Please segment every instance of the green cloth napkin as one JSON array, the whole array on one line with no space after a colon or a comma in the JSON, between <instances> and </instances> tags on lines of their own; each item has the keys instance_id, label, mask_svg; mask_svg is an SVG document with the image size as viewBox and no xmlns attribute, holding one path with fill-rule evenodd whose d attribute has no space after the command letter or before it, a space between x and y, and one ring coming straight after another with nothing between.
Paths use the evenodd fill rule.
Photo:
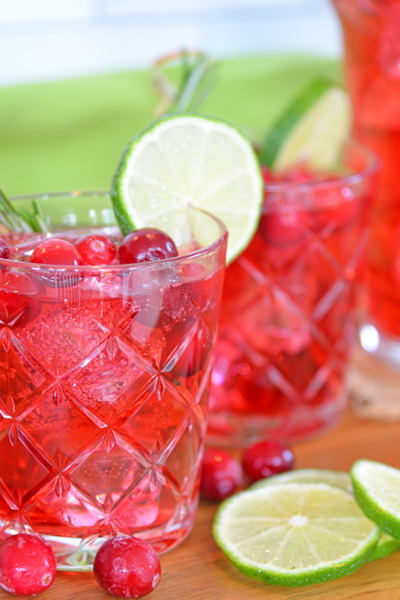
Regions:
<instances>
[{"instance_id":1,"label":"green cloth napkin","mask_svg":"<svg viewBox=\"0 0 400 600\"><path fill-rule=\"evenodd\" d=\"M123 149L128 141L153 120L157 98L153 89L150 71L134 71L57 81L0 88L0 185L9 196L33 193L72 190L100 190L109 189L112 177ZM341 69L337 61L311 56L266 56L228 60L221 63L219 85L203 107L202 112L229 121L257 140L262 139L274 119L307 81L320 76L336 81L341 79Z\"/></svg>"}]
</instances>

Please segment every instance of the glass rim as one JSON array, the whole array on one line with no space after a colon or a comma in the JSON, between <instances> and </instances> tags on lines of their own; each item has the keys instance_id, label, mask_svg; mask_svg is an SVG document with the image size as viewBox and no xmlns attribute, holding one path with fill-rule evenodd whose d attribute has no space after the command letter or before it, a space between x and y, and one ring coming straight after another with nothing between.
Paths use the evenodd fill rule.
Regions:
<instances>
[{"instance_id":1,"label":"glass rim","mask_svg":"<svg viewBox=\"0 0 400 600\"><path fill-rule=\"evenodd\" d=\"M211 213L188 203L187 209L192 209L210 217L219 226L219 236L213 243L185 254L174 257L152 261L146 261L138 263L134 263L103 265L65 265L33 263L7 259L0 259L0 267L13 267L21 269L26 269L35 271L56 270L60 272L89 273L93 276L105 272L120 272L123 270L140 270L144 269L151 270L155 270L164 265L175 265L180 262L198 258L211 252L217 251L227 240L228 236L228 231L226 225L217 217ZM43 198L44 199L60 198L64 197L101 196L110 198L110 193L107 191L88 191L75 190L69 191L28 194L10 197L10 201L17 201ZM64 231L72 231L78 227L72 227ZM32 232L33 235L40 235L42 232ZM56 236L50 233L49 238ZM119 228L117 221L114 225ZM103 227L112 227L106 225ZM64 233L62 231L56 233Z\"/></svg>"},{"instance_id":2,"label":"glass rim","mask_svg":"<svg viewBox=\"0 0 400 600\"><path fill-rule=\"evenodd\" d=\"M380 162L379 158L374 151L367 146L353 139L349 139L343 146L342 153L347 149L354 149L358 151L366 157L366 164L365 168L356 173L352 173L348 175L339 175L334 179L329 181L313 180L302 182L287 181L269 182L264 182L264 191L269 192L281 192L291 190L305 191L311 189L323 189L336 188L338 184L351 186L365 180L376 173L380 166Z\"/></svg>"}]
</instances>

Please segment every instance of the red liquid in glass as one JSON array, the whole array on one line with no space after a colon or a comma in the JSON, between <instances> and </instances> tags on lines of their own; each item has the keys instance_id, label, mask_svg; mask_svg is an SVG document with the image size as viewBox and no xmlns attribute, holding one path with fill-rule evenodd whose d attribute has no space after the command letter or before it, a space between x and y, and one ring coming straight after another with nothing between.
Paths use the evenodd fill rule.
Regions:
<instances>
[{"instance_id":1,"label":"red liquid in glass","mask_svg":"<svg viewBox=\"0 0 400 600\"><path fill-rule=\"evenodd\" d=\"M257 233L247 250L226 270L218 338L212 379L213 383L208 430L210 440L220 443L246 445L251 442L269 437L291 440L303 438L335 424L346 405L346 390L344 380L349 345L354 333L354 309L356 297L356 281L360 281L367 238L370 191L367 185L354 186L338 181L319 187L292 184L278 192L267 186L263 213Z\"/></svg>"},{"instance_id":2,"label":"red liquid in glass","mask_svg":"<svg viewBox=\"0 0 400 600\"><path fill-rule=\"evenodd\" d=\"M354 109L354 137L363 142L375 151L381 160L381 171L373 211L371 241L368 264L368 316L379 331L396 337L400 337L400 186L399 182L400 166L400 3L389 0L334 0L342 25L344 34L346 78Z\"/></svg>"},{"instance_id":3,"label":"red liquid in glass","mask_svg":"<svg viewBox=\"0 0 400 600\"><path fill-rule=\"evenodd\" d=\"M223 273L222 265L189 258L176 266L130 269L124 264L119 271L87 272L73 278L45 277L42 270L31 276L38 284L38 293L32 297L32 282L24 282L31 296L16 291L16 310L3 312L0 321L0 519L3 535L32 530L50 540L62 568L88 568L98 547L107 536L118 533L138 536L149 540L159 553L175 545L191 530L198 498L201 452L205 430L205 413L208 401L208 382ZM0 274L0 290L4 288L7 271L3 264Z\"/></svg>"}]
</instances>

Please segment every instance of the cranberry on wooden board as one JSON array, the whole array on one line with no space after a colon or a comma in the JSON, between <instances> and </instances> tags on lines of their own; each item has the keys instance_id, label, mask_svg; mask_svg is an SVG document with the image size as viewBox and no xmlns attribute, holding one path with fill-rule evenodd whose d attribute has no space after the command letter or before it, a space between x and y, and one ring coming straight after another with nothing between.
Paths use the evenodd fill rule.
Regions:
<instances>
[{"instance_id":1,"label":"cranberry on wooden board","mask_svg":"<svg viewBox=\"0 0 400 600\"><path fill-rule=\"evenodd\" d=\"M23 596L34 596L48 589L53 582L56 574L56 560L52 548L39 536L21 533L6 538L0 546L0 584L3 589L12 594Z\"/></svg>"},{"instance_id":2,"label":"cranberry on wooden board","mask_svg":"<svg viewBox=\"0 0 400 600\"><path fill-rule=\"evenodd\" d=\"M211 448L207 448L204 453L202 468L200 489L203 497L212 500L219 501L224 499L236 492L242 483L243 475L242 468L239 462L224 450Z\"/></svg>"},{"instance_id":3,"label":"cranberry on wooden board","mask_svg":"<svg viewBox=\"0 0 400 600\"><path fill-rule=\"evenodd\" d=\"M152 592L160 581L161 573L161 568L158 555L148 543L138 538L126 536L118 536L109 539L101 546L96 555L93 566L93 573L100 586L113 596L125 598L140 598Z\"/></svg>"},{"instance_id":4,"label":"cranberry on wooden board","mask_svg":"<svg viewBox=\"0 0 400 600\"><path fill-rule=\"evenodd\" d=\"M294 461L292 451L279 441L273 440L267 440L255 444L247 448L243 454L242 463L243 469L245 473L252 482L283 472L287 471L292 469Z\"/></svg>"}]
</instances>

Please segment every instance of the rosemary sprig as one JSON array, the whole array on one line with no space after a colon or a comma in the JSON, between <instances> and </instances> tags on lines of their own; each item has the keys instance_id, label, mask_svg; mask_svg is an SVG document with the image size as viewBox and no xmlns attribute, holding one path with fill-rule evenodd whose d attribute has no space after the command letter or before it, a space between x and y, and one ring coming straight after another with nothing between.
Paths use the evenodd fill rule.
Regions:
<instances>
[{"instance_id":1,"label":"rosemary sprig","mask_svg":"<svg viewBox=\"0 0 400 600\"><path fill-rule=\"evenodd\" d=\"M159 116L163 114L170 113L196 112L212 93L218 82L218 65L212 62L205 54L183 50L177 54L166 56L157 61L153 68L153 80L156 91L161 98L155 113ZM174 66L179 66L181 71L179 84L174 83L165 70Z\"/></svg>"},{"instance_id":2,"label":"rosemary sprig","mask_svg":"<svg viewBox=\"0 0 400 600\"><path fill-rule=\"evenodd\" d=\"M24 208L20 207L19 210L11 203L6 195L0 187L0 222L9 230L19 232L46 232L48 231L42 210L36 201L32 200L33 214Z\"/></svg>"}]
</instances>

